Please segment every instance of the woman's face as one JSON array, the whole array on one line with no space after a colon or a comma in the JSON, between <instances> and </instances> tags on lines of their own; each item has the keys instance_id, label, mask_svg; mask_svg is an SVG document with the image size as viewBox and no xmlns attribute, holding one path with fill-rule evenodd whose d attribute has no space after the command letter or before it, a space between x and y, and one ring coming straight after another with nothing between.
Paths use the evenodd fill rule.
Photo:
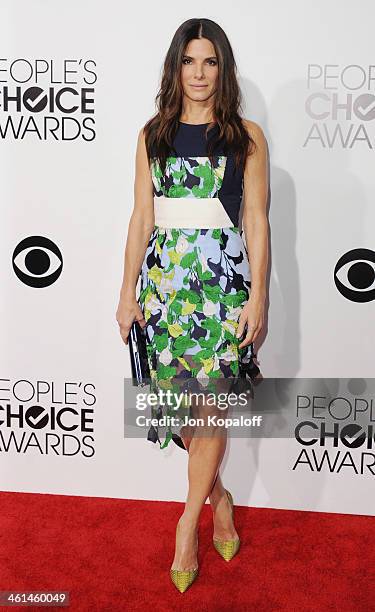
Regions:
<instances>
[{"instance_id":1,"label":"woman's face","mask_svg":"<svg viewBox=\"0 0 375 612\"><path fill-rule=\"evenodd\" d=\"M218 77L218 61L213 44L205 37L200 39L194 39L189 42L182 57L181 78L182 87L185 95L192 100L197 101L202 101L206 100L216 92Z\"/></svg>"}]
</instances>

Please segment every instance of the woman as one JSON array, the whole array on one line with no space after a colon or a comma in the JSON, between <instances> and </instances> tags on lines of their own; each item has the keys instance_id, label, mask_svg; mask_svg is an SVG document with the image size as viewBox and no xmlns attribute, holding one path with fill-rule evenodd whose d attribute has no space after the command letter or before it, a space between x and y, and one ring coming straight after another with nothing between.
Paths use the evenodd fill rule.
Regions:
<instances>
[{"instance_id":1,"label":"woman","mask_svg":"<svg viewBox=\"0 0 375 612\"><path fill-rule=\"evenodd\" d=\"M151 382L157 388L181 389L187 384L199 389L233 389L233 385L245 375L253 379L260 370L254 362L253 342L263 326L268 245L268 222L266 216L268 188L266 142L260 125L240 117L240 92L236 76L236 65L228 38L219 25L208 19L189 19L177 29L166 56L160 90L156 98L158 111L139 132L136 155L135 204L130 221L125 252L124 275L116 317L123 340L127 345L130 328L135 319L146 330ZM233 499L221 481L219 469L226 447L226 429L209 425L208 415L226 413L214 406L207 407L201 396L199 402L185 405L191 414L202 417L203 426L166 427L164 441L161 445L161 427L151 428L148 438L164 448L172 441L188 451L189 488L184 511L177 524L175 554L170 571L171 580L182 593L189 587L198 574L198 526L201 509L208 496L213 512L213 544L224 559L229 560L238 552L240 539L233 523ZM172 411L160 407L152 412L159 418ZM239 231L239 212L243 195L243 230ZM140 297L136 300L136 285L140 274L141 278ZM242 238L244 229L247 249Z\"/></svg>"}]
</instances>

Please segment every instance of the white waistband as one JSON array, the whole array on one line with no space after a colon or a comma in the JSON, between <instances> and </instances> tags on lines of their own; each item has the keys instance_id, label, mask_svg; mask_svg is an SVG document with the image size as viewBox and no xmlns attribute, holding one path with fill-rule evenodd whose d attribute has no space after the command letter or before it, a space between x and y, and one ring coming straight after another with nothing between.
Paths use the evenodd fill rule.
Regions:
<instances>
[{"instance_id":1,"label":"white waistband","mask_svg":"<svg viewBox=\"0 0 375 612\"><path fill-rule=\"evenodd\" d=\"M163 196L154 196L154 209L155 225L160 227L169 228L214 228L235 227L219 198L215 197L211 198L187 197L171 198Z\"/></svg>"}]
</instances>

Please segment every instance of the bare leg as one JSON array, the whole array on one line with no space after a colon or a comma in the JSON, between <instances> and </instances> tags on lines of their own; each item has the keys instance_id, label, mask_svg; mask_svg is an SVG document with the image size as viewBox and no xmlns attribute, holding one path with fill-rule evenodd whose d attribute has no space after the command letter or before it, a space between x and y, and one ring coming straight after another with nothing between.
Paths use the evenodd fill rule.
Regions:
<instances>
[{"instance_id":1,"label":"bare leg","mask_svg":"<svg viewBox=\"0 0 375 612\"><path fill-rule=\"evenodd\" d=\"M194 433L188 444L188 470L189 488L184 511L177 524L176 537L176 546L172 569L187 570L197 567L197 550L198 546L197 537L199 519L202 507L210 493L226 448L226 432L225 428L211 426L207 429L200 426L198 434ZM197 411L200 417L207 418L207 407ZM217 509L224 502L217 500Z\"/></svg>"},{"instance_id":2,"label":"bare leg","mask_svg":"<svg viewBox=\"0 0 375 612\"><path fill-rule=\"evenodd\" d=\"M238 538L238 534L234 526L231 511L231 507L222 482L219 469L209 496L210 504L212 509L213 515L214 528L213 537L217 539L225 540ZM181 437L188 452L192 438L193 430L186 427L181 430Z\"/></svg>"},{"instance_id":3,"label":"bare leg","mask_svg":"<svg viewBox=\"0 0 375 612\"><path fill-rule=\"evenodd\" d=\"M237 539L239 536L234 526L233 521L230 503L227 496L219 474L215 485L210 494L210 503L212 508L213 514L214 527L213 538L222 540Z\"/></svg>"},{"instance_id":4,"label":"bare leg","mask_svg":"<svg viewBox=\"0 0 375 612\"><path fill-rule=\"evenodd\" d=\"M238 534L235 528L233 521L230 503L226 494L225 489L220 476L219 466L215 479L214 477L213 485L209 494L209 499L213 514L213 519L214 527L213 538L218 539L225 540L238 538ZM188 452L195 432L195 428L190 426L184 426L181 431L181 437L185 447ZM223 456L225 451L225 446L224 448Z\"/></svg>"}]
</instances>

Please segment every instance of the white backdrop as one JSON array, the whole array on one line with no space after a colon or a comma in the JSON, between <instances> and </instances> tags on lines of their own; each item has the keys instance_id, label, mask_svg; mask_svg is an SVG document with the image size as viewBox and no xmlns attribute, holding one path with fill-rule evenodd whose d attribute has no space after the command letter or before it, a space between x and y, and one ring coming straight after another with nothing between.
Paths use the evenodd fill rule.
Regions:
<instances>
[{"instance_id":1,"label":"white backdrop","mask_svg":"<svg viewBox=\"0 0 375 612\"><path fill-rule=\"evenodd\" d=\"M342 256L357 248L374 253L374 129L373 3L364 0L358 12L348 0L329 2L267 1L260 3L215 1L211 11L196 15L191 7L181 8L175 3L140 2L131 7L119 1L67 1L60 11L53 2L2 2L2 32L0 65L1 205L1 343L0 486L2 490L161 500L185 500L187 454L174 445L163 451L145 439L123 439L123 378L130 375L129 351L121 341L115 316L122 273L124 244L133 203L134 157L138 130L152 114L164 56L173 34L182 21L197 15L214 19L226 30L235 52L245 101L245 116L261 124L269 144L272 198L269 215L271 234L271 259L267 323L257 352L264 377L366 378L374 375L374 263L363 263L365 251L347 275L357 289L348 295L334 283L334 268ZM338 472L310 470L306 465L291 469L301 449L295 439L273 440L231 440L224 464L224 481L232 491L236 503L253 506L365 514L375 514L374 479L369 468L362 474L348 467ZM42 422L52 406L75 408L68 421L77 423L83 408L92 409L93 432L73 431L63 452L61 432ZM17 245L26 246L25 277L11 265ZM26 422L4 419L7 403L14 413L37 405ZM35 287L37 277L48 278L53 260L61 274L45 287ZM69 114L51 102L63 87L72 88L61 95L64 108L78 104ZM40 236L59 248L48 263ZM363 447L351 452L359 462ZM359 302L358 294L371 296Z\"/></svg>"}]
</instances>

